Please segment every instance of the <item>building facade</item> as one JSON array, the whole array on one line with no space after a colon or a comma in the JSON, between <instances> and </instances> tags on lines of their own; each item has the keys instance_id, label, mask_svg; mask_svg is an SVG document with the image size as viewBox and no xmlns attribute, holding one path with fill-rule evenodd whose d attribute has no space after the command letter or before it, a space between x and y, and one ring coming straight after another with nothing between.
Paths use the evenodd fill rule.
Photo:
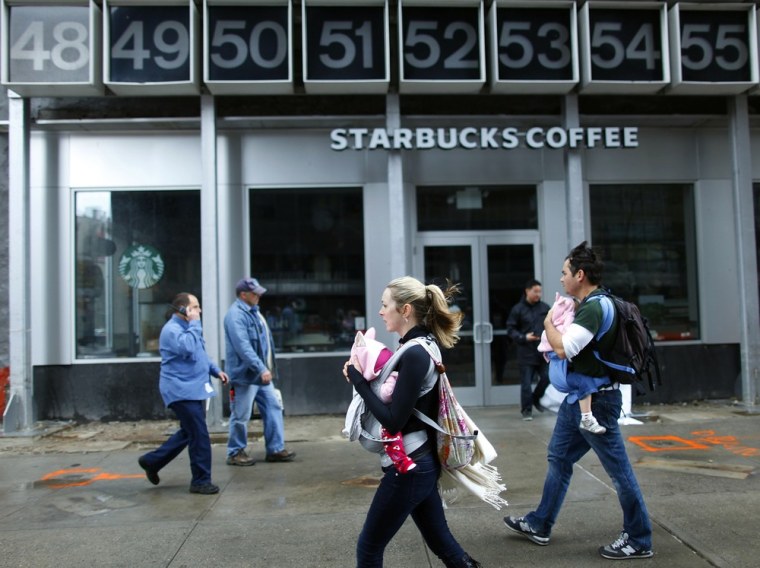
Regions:
<instances>
[{"instance_id":1,"label":"building facade","mask_svg":"<svg viewBox=\"0 0 760 568\"><path fill-rule=\"evenodd\" d=\"M646 399L659 402L736 397L753 406L757 391L759 317L756 224L760 169L757 121L758 55L755 5L657 2L442 2L257 1L161 5L136 2L54 4L40 11L38 3L4 2L3 82L6 87L8 226L8 358L11 369L11 398L4 420L6 430L22 429L37 419L139 419L165 416L157 390L158 336L173 295L186 290L201 298L207 349L218 361L225 359L222 320L239 278L253 274L268 290L261 302L277 343L279 384L289 413L342 412L352 395L340 372L357 330L377 327L381 339L391 342L377 313L384 284L400 275L462 284L454 306L465 313L461 342L445 358L460 399L466 405L513 404L520 400L514 349L506 340L505 318L529 278L541 279L548 304L560 290L559 269L568 250L585 239L604 252L606 286L639 304L655 334L665 383ZM225 414L223 395L211 411L217 419Z\"/></svg>"}]
</instances>

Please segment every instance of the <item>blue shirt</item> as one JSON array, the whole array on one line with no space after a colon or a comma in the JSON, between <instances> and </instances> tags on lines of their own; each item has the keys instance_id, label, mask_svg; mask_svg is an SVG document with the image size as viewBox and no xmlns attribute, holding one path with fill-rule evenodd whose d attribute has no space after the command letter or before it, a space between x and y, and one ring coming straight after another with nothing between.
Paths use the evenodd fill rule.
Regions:
<instances>
[{"instance_id":1,"label":"blue shirt","mask_svg":"<svg viewBox=\"0 0 760 568\"><path fill-rule=\"evenodd\" d=\"M270 369L267 364L268 360L274 361L274 354L273 350L274 342L271 332L263 319L259 315L259 306L249 306L238 298L230 307L224 319L226 352L225 369L228 374L232 384L261 384L261 375L268 370L274 373L274 369Z\"/></svg>"},{"instance_id":2,"label":"blue shirt","mask_svg":"<svg viewBox=\"0 0 760 568\"><path fill-rule=\"evenodd\" d=\"M159 341L159 347L162 359L160 373L159 390L166 406L180 400L204 400L216 395L208 375L218 377L220 370L209 358L206 352L200 320L187 321L174 314L162 329Z\"/></svg>"}]
</instances>

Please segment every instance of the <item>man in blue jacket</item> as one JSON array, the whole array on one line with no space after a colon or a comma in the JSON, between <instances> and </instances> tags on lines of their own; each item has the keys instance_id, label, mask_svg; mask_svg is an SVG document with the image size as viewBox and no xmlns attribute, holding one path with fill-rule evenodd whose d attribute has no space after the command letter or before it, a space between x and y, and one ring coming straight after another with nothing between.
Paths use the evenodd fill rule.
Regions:
<instances>
[{"instance_id":1,"label":"man in blue jacket","mask_svg":"<svg viewBox=\"0 0 760 568\"><path fill-rule=\"evenodd\" d=\"M259 300L266 290L255 278L244 278L236 284L237 299L230 307L224 319L226 350L226 368L231 381L229 433L226 464L244 466L254 465L255 461L246 453L247 441L247 426L250 419L254 400L259 408L263 421L267 462L285 462L294 460L295 453L285 449L284 442L283 408L276 395L273 383L275 364L275 357L273 336L259 308Z\"/></svg>"},{"instance_id":2,"label":"man in blue jacket","mask_svg":"<svg viewBox=\"0 0 760 568\"><path fill-rule=\"evenodd\" d=\"M147 479L156 486L160 483L158 472L188 446L192 478L189 492L197 494L217 494L220 488L211 482L211 444L206 422L204 401L216 395L208 375L220 378L225 384L229 377L207 356L200 319L201 309L197 297L187 293L180 293L174 299L171 306L174 312L162 329L159 340L161 359L159 389L165 405L174 411L180 421L180 429L157 449L145 454L138 459L138 463L145 471Z\"/></svg>"}]
</instances>

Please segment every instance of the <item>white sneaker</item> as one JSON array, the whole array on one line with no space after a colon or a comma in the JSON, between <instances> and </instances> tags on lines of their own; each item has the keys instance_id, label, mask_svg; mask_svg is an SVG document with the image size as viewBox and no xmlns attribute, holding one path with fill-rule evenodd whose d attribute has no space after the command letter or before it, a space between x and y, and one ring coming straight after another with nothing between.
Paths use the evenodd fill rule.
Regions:
<instances>
[{"instance_id":1,"label":"white sneaker","mask_svg":"<svg viewBox=\"0 0 760 568\"><path fill-rule=\"evenodd\" d=\"M606 432L606 428L598 423L595 417L592 415L589 419L581 419L580 426L581 429L586 430L594 434L603 434Z\"/></svg>"}]
</instances>

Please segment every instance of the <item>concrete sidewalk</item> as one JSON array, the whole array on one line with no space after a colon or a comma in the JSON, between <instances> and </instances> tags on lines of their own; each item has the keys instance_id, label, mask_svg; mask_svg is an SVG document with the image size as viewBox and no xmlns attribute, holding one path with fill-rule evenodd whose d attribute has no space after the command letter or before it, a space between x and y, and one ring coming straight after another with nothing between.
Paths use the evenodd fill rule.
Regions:
<instances>
[{"instance_id":1,"label":"concrete sidewalk","mask_svg":"<svg viewBox=\"0 0 760 568\"><path fill-rule=\"evenodd\" d=\"M224 433L215 434L213 477L223 490L216 496L189 495L189 464L185 453L161 472L161 485L150 486L137 464L137 456L161 441L173 427L173 422L112 425L91 424L56 431L40 439L0 437L0 567L203 567L207 566L354 567L354 547L380 473L374 457L341 437L342 416L286 417L287 446L299 453L294 463L263 463L263 443L252 441L253 456L262 460L249 469L225 466ZM654 523L655 558L638 563L671 568L738 567L759 566L760 483L756 474L760 461L760 417L722 402L684 406L635 407L652 412L648 422L622 429ZM515 406L467 409L500 454L496 461L506 483L510 506L500 512L470 497L452 506L446 514L453 532L466 550L486 567L559 566L566 568L608 566L611 561L598 557L597 548L614 540L620 530L621 515L613 487L594 455L588 455L579 463L549 547L540 547L504 529L502 516L524 514L538 503L546 469L546 447L556 416L549 411L523 423ZM414 568L443 565L428 553L413 523L408 521L387 549L385 566Z\"/></svg>"}]
</instances>

